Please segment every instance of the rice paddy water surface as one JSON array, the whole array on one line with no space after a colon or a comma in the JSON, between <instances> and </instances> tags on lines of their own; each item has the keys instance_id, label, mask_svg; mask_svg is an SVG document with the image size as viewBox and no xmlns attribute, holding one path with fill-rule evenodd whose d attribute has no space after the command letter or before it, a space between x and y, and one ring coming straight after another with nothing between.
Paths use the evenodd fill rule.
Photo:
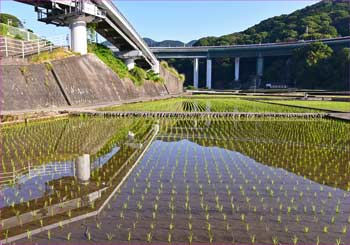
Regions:
<instances>
[{"instance_id":1,"label":"rice paddy water surface","mask_svg":"<svg viewBox=\"0 0 350 245\"><path fill-rule=\"evenodd\" d=\"M63 225L35 235L31 234L31 228L51 222L46 217L32 221L31 226L19 225L28 234L26 238L16 242L21 244L36 243L42 244L109 243L236 243L255 244L342 244L350 241L350 136L350 122L319 118L302 117L224 118L134 118L72 117L67 119L1 128L3 173L15 173L16 177L1 186L2 197L0 201L3 218L17 217L31 209L48 207L53 204L82 197L82 189L87 193L107 188L106 195L102 194L102 199L111 194L132 164L124 172L115 182L113 178L130 155L139 156L144 149L145 153L130 175L113 196L98 216ZM248 109L251 101L233 101L199 100L193 103L177 100L176 110L192 111ZM77 183L72 171L75 157L83 153L91 153L93 173L89 185L84 187ZM160 129L148 150L143 148L154 131L150 127L158 122ZM279 111L285 106L262 104L256 111ZM100 204L97 199L75 215L92 212ZM154 102L150 110L175 108L166 102ZM77 207L70 207L59 219L66 220L74 217ZM67 166L69 171L45 173L39 170L57 168ZM10 228L1 230L1 236L4 240L15 229ZM136 134L134 141L127 138L129 130ZM123 107L139 109L137 103ZM19 172L29 164L32 169L25 172ZM311 110L287 107L287 110ZM47 182L54 188L47 188Z\"/></svg>"}]
</instances>

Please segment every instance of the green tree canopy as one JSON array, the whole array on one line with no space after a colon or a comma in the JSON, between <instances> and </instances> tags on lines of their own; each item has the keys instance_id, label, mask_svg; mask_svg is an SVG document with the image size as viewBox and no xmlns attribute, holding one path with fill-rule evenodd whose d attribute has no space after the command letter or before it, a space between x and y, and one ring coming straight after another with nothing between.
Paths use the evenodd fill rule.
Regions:
<instances>
[{"instance_id":1,"label":"green tree canopy","mask_svg":"<svg viewBox=\"0 0 350 245\"><path fill-rule=\"evenodd\" d=\"M328 45L321 42L316 42L308 45L295 51L295 58L303 62L306 62L307 65L311 67L311 66L315 65L320 61L329 57L332 55L333 51Z\"/></svg>"},{"instance_id":2,"label":"green tree canopy","mask_svg":"<svg viewBox=\"0 0 350 245\"><path fill-rule=\"evenodd\" d=\"M349 8L350 4L349 0L325 0L300 10L298 10L288 15L283 15L267 19L258 24L243 31L216 38L217 37L208 37L200 39L193 45L200 46L226 45L243 44L264 43L283 42L295 40L306 40L327 38L331 38L341 36L349 36L350 34L349 30L350 14Z\"/></svg>"},{"instance_id":3,"label":"green tree canopy","mask_svg":"<svg viewBox=\"0 0 350 245\"><path fill-rule=\"evenodd\" d=\"M21 21L15 16L8 14L4 13L0 13L0 23L9 24L12 26L16 27L23 28L23 25Z\"/></svg>"}]
</instances>

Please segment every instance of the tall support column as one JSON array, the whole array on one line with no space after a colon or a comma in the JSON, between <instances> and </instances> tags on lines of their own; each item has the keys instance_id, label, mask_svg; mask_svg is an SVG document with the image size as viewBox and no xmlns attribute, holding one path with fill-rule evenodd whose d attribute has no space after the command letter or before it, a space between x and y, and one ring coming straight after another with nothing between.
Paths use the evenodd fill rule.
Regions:
<instances>
[{"instance_id":1,"label":"tall support column","mask_svg":"<svg viewBox=\"0 0 350 245\"><path fill-rule=\"evenodd\" d=\"M264 59L262 55L259 55L257 59L257 75L260 77L264 76L263 75L263 73Z\"/></svg>"},{"instance_id":2,"label":"tall support column","mask_svg":"<svg viewBox=\"0 0 350 245\"><path fill-rule=\"evenodd\" d=\"M207 61L207 70L206 83L206 87L209 89L213 88L212 87L212 60L208 58Z\"/></svg>"},{"instance_id":3,"label":"tall support column","mask_svg":"<svg viewBox=\"0 0 350 245\"><path fill-rule=\"evenodd\" d=\"M152 66L152 69L154 73L159 74L160 72L160 65L158 61L157 63Z\"/></svg>"},{"instance_id":4,"label":"tall support column","mask_svg":"<svg viewBox=\"0 0 350 245\"><path fill-rule=\"evenodd\" d=\"M236 57L235 60L235 81L239 81L240 77L240 57Z\"/></svg>"},{"instance_id":5,"label":"tall support column","mask_svg":"<svg viewBox=\"0 0 350 245\"><path fill-rule=\"evenodd\" d=\"M83 20L79 18L76 18L71 21L70 25L71 35L71 48L73 52L75 52L79 53L83 55L87 54L87 34L86 21Z\"/></svg>"},{"instance_id":6,"label":"tall support column","mask_svg":"<svg viewBox=\"0 0 350 245\"><path fill-rule=\"evenodd\" d=\"M195 88L198 88L199 80L199 60L200 59L196 58L194 60L194 65L193 69L194 67L193 74L194 72L193 77L193 83Z\"/></svg>"},{"instance_id":7,"label":"tall support column","mask_svg":"<svg viewBox=\"0 0 350 245\"><path fill-rule=\"evenodd\" d=\"M133 58L129 58L125 60L125 63L129 71L133 69L135 66L135 59Z\"/></svg>"}]
</instances>

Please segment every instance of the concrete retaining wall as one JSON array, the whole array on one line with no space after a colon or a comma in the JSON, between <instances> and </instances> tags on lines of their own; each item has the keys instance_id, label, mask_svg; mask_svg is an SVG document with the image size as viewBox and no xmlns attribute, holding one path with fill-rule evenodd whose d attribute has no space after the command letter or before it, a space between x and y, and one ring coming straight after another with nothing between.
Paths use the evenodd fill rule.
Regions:
<instances>
[{"instance_id":1,"label":"concrete retaining wall","mask_svg":"<svg viewBox=\"0 0 350 245\"><path fill-rule=\"evenodd\" d=\"M125 79L121 80L115 73L94 55L88 54L89 55L70 57L65 59L52 61L50 66L43 64L21 65L1 65L3 98L1 100L1 107L3 111L48 108L52 106L57 107L64 107L70 104L74 106L81 106L107 103L114 102L121 102L125 100L149 98L182 93L182 83L174 76L164 69L161 70L161 74L165 79L167 83L163 84L146 81L143 86L135 86L130 79Z\"/></svg>"},{"instance_id":2,"label":"concrete retaining wall","mask_svg":"<svg viewBox=\"0 0 350 245\"><path fill-rule=\"evenodd\" d=\"M12 110L35 109L54 106L57 107L68 105L60 90L52 74L44 64L40 64L38 65L7 65L1 66L2 93L3 97L1 99L1 106L2 110Z\"/></svg>"},{"instance_id":3,"label":"concrete retaining wall","mask_svg":"<svg viewBox=\"0 0 350 245\"><path fill-rule=\"evenodd\" d=\"M165 86L166 86L169 93L172 94L179 94L183 92L183 82L179 81L179 80L175 75L171 73L161 66L160 67L160 76L164 78L166 82L165 81Z\"/></svg>"}]
</instances>

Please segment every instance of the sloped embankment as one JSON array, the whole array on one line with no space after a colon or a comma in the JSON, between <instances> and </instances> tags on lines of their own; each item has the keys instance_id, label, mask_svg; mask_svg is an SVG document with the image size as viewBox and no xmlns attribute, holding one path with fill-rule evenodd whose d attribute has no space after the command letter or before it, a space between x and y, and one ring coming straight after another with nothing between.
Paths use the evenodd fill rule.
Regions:
<instances>
[{"instance_id":1,"label":"sloped embankment","mask_svg":"<svg viewBox=\"0 0 350 245\"><path fill-rule=\"evenodd\" d=\"M114 102L120 102L133 99L144 99L182 93L182 83L178 78L162 67L161 68L161 76L165 78L165 84L147 81L141 86L136 86L129 78L121 79L108 67L94 55L90 54L82 56L75 56L63 59L57 60L44 64L16 65L1 65L2 83L1 109L5 111L12 110L38 109L52 107L60 107L72 105L90 105Z\"/></svg>"}]
</instances>

